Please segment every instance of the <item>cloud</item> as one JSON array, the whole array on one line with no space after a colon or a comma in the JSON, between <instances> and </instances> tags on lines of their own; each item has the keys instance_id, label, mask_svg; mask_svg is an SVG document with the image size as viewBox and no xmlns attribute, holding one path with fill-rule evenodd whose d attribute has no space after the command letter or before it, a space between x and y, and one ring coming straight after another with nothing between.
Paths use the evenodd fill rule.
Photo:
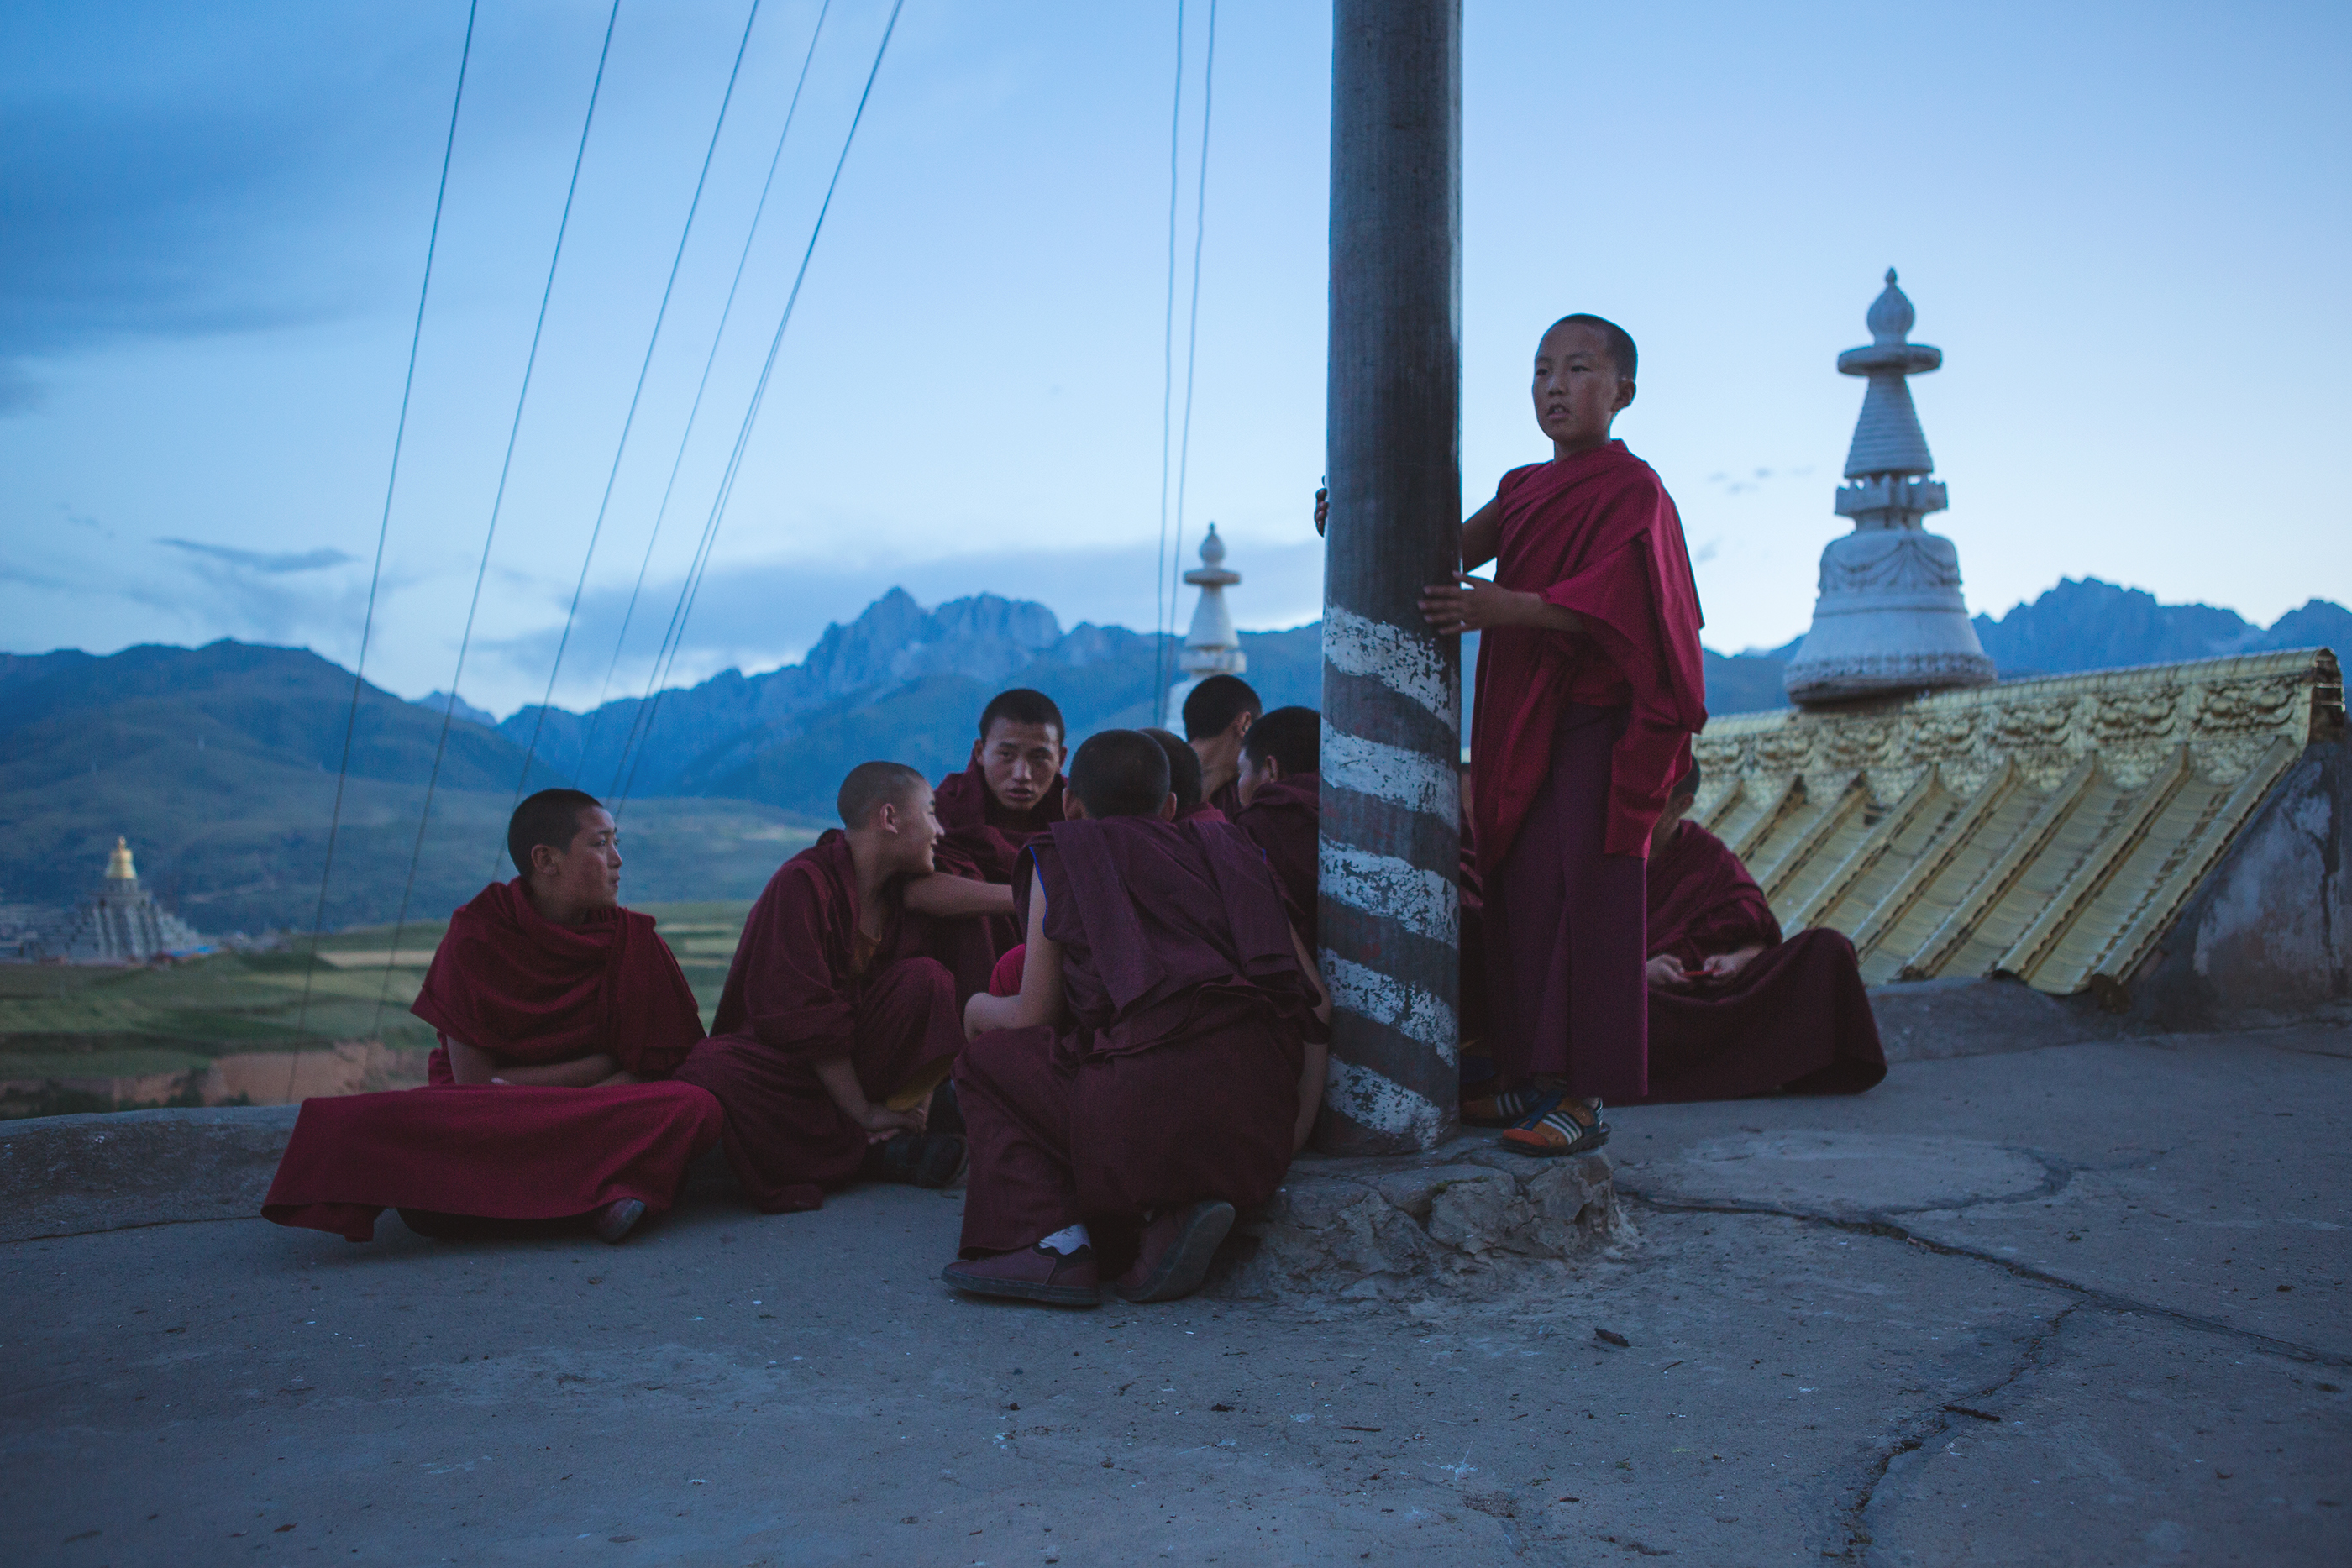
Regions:
<instances>
[{"instance_id":1,"label":"cloud","mask_svg":"<svg viewBox=\"0 0 2352 1568\"><path fill-rule=\"evenodd\" d=\"M316 570L348 563L358 559L339 549L324 548L303 552L261 552L173 538L161 538L157 542L237 567L270 574L280 574Z\"/></svg>"}]
</instances>

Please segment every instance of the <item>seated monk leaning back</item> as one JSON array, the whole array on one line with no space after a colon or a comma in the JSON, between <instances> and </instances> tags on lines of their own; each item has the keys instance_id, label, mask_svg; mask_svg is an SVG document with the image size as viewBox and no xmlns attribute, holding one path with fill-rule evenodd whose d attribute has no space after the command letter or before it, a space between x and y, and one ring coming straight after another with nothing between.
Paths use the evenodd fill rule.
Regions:
<instances>
[{"instance_id":1,"label":"seated monk leaning back","mask_svg":"<svg viewBox=\"0 0 2352 1568\"><path fill-rule=\"evenodd\" d=\"M411 1228L435 1236L498 1228L497 1222L589 1218L604 1240L617 1241L645 1216L670 1207L688 1164L719 1137L719 1106L702 1090L666 1080L702 1033L697 1002L651 917L619 906L621 860L613 816L580 790L551 789L526 799L510 819L508 848L520 875L491 886L454 914L412 1010L439 1033L426 1088L306 1101L264 1207L267 1218L367 1240L383 1208L396 1207Z\"/></svg>"},{"instance_id":2,"label":"seated monk leaning back","mask_svg":"<svg viewBox=\"0 0 2352 1568\"><path fill-rule=\"evenodd\" d=\"M1198 820L1177 824L1166 755L1149 735L1116 729L1088 738L1071 764L1069 818L1030 843L1016 883L1027 939L1017 995L972 997L966 1008L967 1043L955 1072L972 1154L961 1251L942 1278L963 1291L1073 1306L1095 1306L1106 1268L1128 1301L1170 1301L1198 1288L1237 1210L1269 1198L1311 1126L1324 1084L1328 1000L1259 852L1232 825Z\"/></svg>"}]
</instances>

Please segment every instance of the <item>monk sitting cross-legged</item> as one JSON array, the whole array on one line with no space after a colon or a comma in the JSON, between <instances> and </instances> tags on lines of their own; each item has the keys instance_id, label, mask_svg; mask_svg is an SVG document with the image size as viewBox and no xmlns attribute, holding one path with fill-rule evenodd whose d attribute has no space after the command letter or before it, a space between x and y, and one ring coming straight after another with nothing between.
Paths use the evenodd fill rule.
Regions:
<instances>
[{"instance_id":1,"label":"monk sitting cross-legged","mask_svg":"<svg viewBox=\"0 0 2352 1568\"><path fill-rule=\"evenodd\" d=\"M1021 940L1012 885L1015 861L1027 840L1063 818L1065 728L1059 707L1042 692L1016 687L999 694L983 708L968 768L941 779L934 798L942 833L935 854L938 873L913 879L905 886L905 908L931 918L928 950L954 974L959 1001L983 988L997 958Z\"/></svg>"},{"instance_id":2,"label":"monk sitting cross-legged","mask_svg":"<svg viewBox=\"0 0 2352 1568\"><path fill-rule=\"evenodd\" d=\"M952 980L944 966L923 954L922 917L906 915L898 900L905 881L931 873L938 830L929 787L916 770L893 762L866 762L849 771L836 799L844 830L832 831L778 869L747 918L719 1003L712 1037L695 1046L677 1075L714 1094L726 1112L725 1155L746 1195L765 1213L816 1208L824 1192L860 1176L936 1187L950 1182L962 1166L963 1141L952 1135L927 1134L925 1105L962 1043Z\"/></svg>"},{"instance_id":3,"label":"monk sitting cross-legged","mask_svg":"<svg viewBox=\"0 0 2352 1568\"><path fill-rule=\"evenodd\" d=\"M1174 821L1165 757L1148 736L1114 729L1081 746L1071 767L1072 817L1031 844L1022 866L1026 945L1018 994L973 997L967 1006L968 1043L955 1071L972 1151L960 1258L943 1270L945 1281L965 1291L1074 1306L1096 1305L1100 1279L1096 1245L1128 1301L1169 1301L1196 1289L1240 1208L1269 1198L1310 1127L1322 1093L1328 1003L1261 857L1229 824Z\"/></svg>"},{"instance_id":4,"label":"monk sitting cross-legged","mask_svg":"<svg viewBox=\"0 0 2352 1568\"><path fill-rule=\"evenodd\" d=\"M1815 927L1785 941L1760 890L1738 858L1712 833L1684 818L1695 801L1701 777L1696 762L1671 799L1654 835L1648 890L1649 1103L1730 1098L1769 1092L1845 1093L1864 1092L1884 1080L1887 1066L1852 942L1837 930Z\"/></svg>"},{"instance_id":5,"label":"monk sitting cross-legged","mask_svg":"<svg viewBox=\"0 0 2352 1568\"><path fill-rule=\"evenodd\" d=\"M1243 739L1238 789L1242 808L1233 821L1262 848L1294 921L1311 952L1317 951L1319 852L1319 715L1311 708L1290 706L1274 710L1256 722Z\"/></svg>"},{"instance_id":6,"label":"monk sitting cross-legged","mask_svg":"<svg viewBox=\"0 0 2352 1568\"><path fill-rule=\"evenodd\" d=\"M665 1079L702 1032L695 998L650 917L618 906L620 859L614 819L584 792L559 789L532 795L514 811L508 841L520 877L490 887L454 915L412 1010L439 1031L427 1088L306 1101L262 1211L271 1220L369 1239L381 1209L395 1206L413 1230L436 1235L498 1229L496 1223L591 1217L604 1239L616 1242L645 1215L669 1207L688 1164L719 1136L719 1106L702 1090Z\"/></svg>"},{"instance_id":7,"label":"monk sitting cross-legged","mask_svg":"<svg viewBox=\"0 0 2352 1568\"><path fill-rule=\"evenodd\" d=\"M1203 774L1203 798L1230 820L1237 815L1242 803L1238 787L1244 737L1265 711L1255 689L1234 674L1213 674L1200 682L1186 696L1181 714L1186 740L1198 757Z\"/></svg>"}]
</instances>

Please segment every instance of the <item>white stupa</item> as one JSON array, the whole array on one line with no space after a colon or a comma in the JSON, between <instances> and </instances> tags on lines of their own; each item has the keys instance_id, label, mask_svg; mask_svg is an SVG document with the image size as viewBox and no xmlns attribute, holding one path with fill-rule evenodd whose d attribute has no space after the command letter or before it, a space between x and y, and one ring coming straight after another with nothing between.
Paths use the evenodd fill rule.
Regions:
<instances>
[{"instance_id":1,"label":"white stupa","mask_svg":"<svg viewBox=\"0 0 2352 1568\"><path fill-rule=\"evenodd\" d=\"M1874 342L1838 356L1840 372L1867 378L1867 390L1834 504L1837 514L1854 518L1853 531L1831 542L1822 556L1817 601L1811 630L1785 669L1784 686L1794 702L1811 705L1875 695L1987 685L1995 680L1995 666L1982 650L1966 609L1955 545L1922 528L1921 518L1948 507L1946 485L1928 478L1935 465L1908 390L1906 377L1939 368L1941 350L1906 340L1916 316L1890 267L1884 289L1865 316Z\"/></svg>"},{"instance_id":2,"label":"white stupa","mask_svg":"<svg viewBox=\"0 0 2352 1568\"><path fill-rule=\"evenodd\" d=\"M1223 591L1242 581L1240 574L1223 568L1226 550L1213 521L1198 550L1202 565L1183 574L1182 580L1201 590L1195 610L1178 659L1181 676L1168 691L1160 721L1164 727L1178 727L1184 700L1194 687L1213 674L1243 675L1247 664Z\"/></svg>"}]
</instances>

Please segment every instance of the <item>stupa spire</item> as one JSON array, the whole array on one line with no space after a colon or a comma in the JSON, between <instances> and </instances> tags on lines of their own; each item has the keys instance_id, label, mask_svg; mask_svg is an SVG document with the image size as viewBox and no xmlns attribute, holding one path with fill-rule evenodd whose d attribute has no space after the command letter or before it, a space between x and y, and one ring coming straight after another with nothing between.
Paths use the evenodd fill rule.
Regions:
<instances>
[{"instance_id":1,"label":"stupa spire","mask_svg":"<svg viewBox=\"0 0 2352 1568\"><path fill-rule=\"evenodd\" d=\"M128 847L126 836L118 836L117 842L110 853L105 875L108 881L137 881L131 851Z\"/></svg>"},{"instance_id":2,"label":"stupa spire","mask_svg":"<svg viewBox=\"0 0 2352 1568\"><path fill-rule=\"evenodd\" d=\"M1833 509L1854 521L1854 531L1832 541L1822 554L1813 625L1785 672L1784 684L1793 701L1811 704L1882 694L1989 684L1996 675L1968 617L1954 544L1922 528L1922 517L1949 507L1947 486L1928 477L1935 465L1906 380L1940 368L1942 350L1907 340L1916 313L1890 267L1865 319L1873 341L1838 355L1837 371L1868 382Z\"/></svg>"},{"instance_id":3,"label":"stupa spire","mask_svg":"<svg viewBox=\"0 0 2352 1568\"><path fill-rule=\"evenodd\" d=\"M1181 713L1183 702L1193 687L1214 674L1242 674L1247 667L1246 656L1242 650L1223 591L1242 581L1240 574L1224 567L1226 548L1212 521L1198 550L1202 566L1183 572L1181 580L1201 590L1195 610L1179 654L1181 675L1167 693L1160 722L1172 722Z\"/></svg>"}]
</instances>

